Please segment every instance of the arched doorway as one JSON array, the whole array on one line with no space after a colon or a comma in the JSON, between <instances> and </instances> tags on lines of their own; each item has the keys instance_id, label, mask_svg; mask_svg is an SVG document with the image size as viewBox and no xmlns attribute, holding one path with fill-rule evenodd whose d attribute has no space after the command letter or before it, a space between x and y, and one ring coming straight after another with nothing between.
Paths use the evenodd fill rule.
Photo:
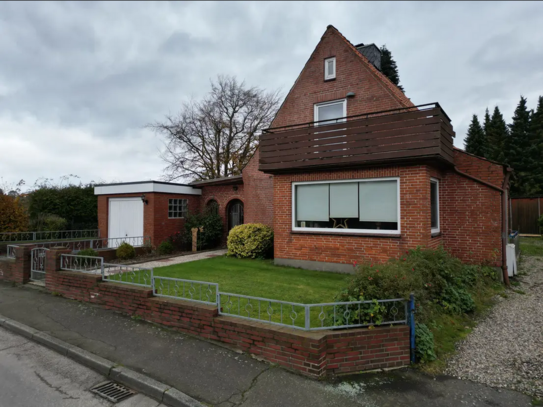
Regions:
<instances>
[{"instance_id":1,"label":"arched doorway","mask_svg":"<svg viewBox=\"0 0 543 407\"><path fill-rule=\"evenodd\" d=\"M228 221L228 232L234 227L240 225L244 223L244 212L243 203L240 199L236 199L231 201L228 205L227 211Z\"/></svg>"}]
</instances>

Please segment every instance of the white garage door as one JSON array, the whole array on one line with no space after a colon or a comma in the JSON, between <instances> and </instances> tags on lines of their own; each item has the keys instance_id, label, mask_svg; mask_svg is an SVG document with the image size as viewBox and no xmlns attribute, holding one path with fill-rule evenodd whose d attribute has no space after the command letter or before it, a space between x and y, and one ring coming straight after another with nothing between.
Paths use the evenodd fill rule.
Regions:
<instances>
[{"instance_id":1,"label":"white garage door","mask_svg":"<svg viewBox=\"0 0 543 407\"><path fill-rule=\"evenodd\" d=\"M143 236L143 199L139 198L109 198L109 221L108 236L111 240L113 238L134 237L139 237ZM140 239L131 239L126 241L134 246L141 244ZM117 247L120 243L120 241L110 241L109 247Z\"/></svg>"}]
</instances>

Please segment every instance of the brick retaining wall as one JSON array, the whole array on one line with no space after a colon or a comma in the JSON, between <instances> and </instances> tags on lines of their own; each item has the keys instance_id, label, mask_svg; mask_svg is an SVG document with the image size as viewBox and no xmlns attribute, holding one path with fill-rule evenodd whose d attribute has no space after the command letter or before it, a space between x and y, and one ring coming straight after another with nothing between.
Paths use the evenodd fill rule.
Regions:
<instances>
[{"instance_id":1,"label":"brick retaining wall","mask_svg":"<svg viewBox=\"0 0 543 407\"><path fill-rule=\"evenodd\" d=\"M305 331L220 315L216 306L187 301L154 297L151 288L101 281L101 276L69 271L60 271L60 255L71 252L65 249L50 249L46 256L46 288L50 291L68 298L92 303L111 310L137 316L147 321L163 325L182 332L223 343L289 369L314 378L322 377L331 374L353 373L372 369L401 367L409 364L409 329L407 325L382 327L371 329L361 328L337 331ZM23 256L15 260L0 262L0 266L21 263Z\"/></svg>"}]
</instances>

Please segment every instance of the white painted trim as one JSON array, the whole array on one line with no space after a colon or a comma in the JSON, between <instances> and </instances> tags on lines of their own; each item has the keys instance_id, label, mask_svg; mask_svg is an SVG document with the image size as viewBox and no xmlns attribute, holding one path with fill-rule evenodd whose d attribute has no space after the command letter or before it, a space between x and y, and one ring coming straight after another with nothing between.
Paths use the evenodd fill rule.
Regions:
<instances>
[{"instance_id":1,"label":"white painted trim","mask_svg":"<svg viewBox=\"0 0 543 407\"><path fill-rule=\"evenodd\" d=\"M400 177L384 177L382 178L348 179L342 180L315 181L301 182L293 182L291 188L291 216L292 224L291 222L292 231L301 232L315 232L345 234L362 233L373 234L396 235L401 235L401 207L400 184ZM296 186L300 185L315 184L349 183L358 182L391 181L392 180L397 180L397 192L398 206L397 210L398 222L398 229L396 230L359 229L347 229L339 228L335 229L331 228L317 228L297 227L296 225L295 194Z\"/></svg>"},{"instance_id":2,"label":"white painted trim","mask_svg":"<svg viewBox=\"0 0 543 407\"><path fill-rule=\"evenodd\" d=\"M324 59L324 80L336 79L334 78L336 78L337 69L336 64L336 57L332 57ZM333 62L333 69L334 73L333 74L329 74L328 71L328 61L329 61L332 60Z\"/></svg>"},{"instance_id":3,"label":"white painted trim","mask_svg":"<svg viewBox=\"0 0 543 407\"><path fill-rule=\"evenodd\" d=\"M194 187L175 184L156 183L149 181L150 182L132 183L96 186L94 189L94 195L111 195L118 194L141 193L150 193L154 192L161 193L170 193L190 195L202 195L202 190L198 188L192 188Z\"/></svg>"},{"instance_id":4,"label":"white painted trim","mask_svg":"<svg viewBox=\"0 0 543 407\"><path fill-rule=\"evenodd\" d=\"M336 122L339 123L344 122L346 121L345 117L347 116L347 99L345 98L337 100L318 103L314 104L314 121L317 122L319 121L318 114L318 109L319 107L329 105L342 103L343 105L343 115L342 120ZM314 123L315 127L319 126L319 123Z\"/></svg>"},{"instance_id":5,"label":"white painted trim","mask_svg":"<svg viewBox=\"0 0 543 407\"><path fill-rule=\"evenodd\" d=\"M439 180L435 178L431 178L431 183L432 183L436 184L437 188L437 219L438 225L437 223L437 228L431 228L431 234L440 233L440 208L439 189Z\"/></svg>"}]
</instances>

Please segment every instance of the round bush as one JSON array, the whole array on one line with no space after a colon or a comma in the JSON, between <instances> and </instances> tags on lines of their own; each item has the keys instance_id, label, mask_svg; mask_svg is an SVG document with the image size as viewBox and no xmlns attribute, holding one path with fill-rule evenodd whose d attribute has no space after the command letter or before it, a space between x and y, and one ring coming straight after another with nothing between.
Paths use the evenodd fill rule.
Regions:
<instances>
[{"instance_id":1,"label":"round bush","mask_svg":"<svg viewBox=\"0 0 543 407\"><path fill-rule=\"evenodd\" d=\"M95 257L99 257L97 252L94 250L90 248L82 250L81 250L76 254L79 256L86 256Z\"/></svg>"},{"instance_id":2,"label":"round bush","mask_svg":"<svg viewBox=\"0 0 543 407\"><path fill-rule=\"evenodd\" d=\"M228 255L240 258L264 258L271 257L273 250L273 231L270 227L263 224L256 224L245 224L234 227L229 233L227 243L228 251Z\"/></svg>"},{"instance_id":3,"label":"round bush","mask_svg":"<svg viewBox=\"0 0 543 407\"><path fill-rule=\"evenodd\" d=\"M125 242L124 242L117 248L116 253L117 258L123 260L130 259L134 258L136 254L135 250L133 246Z\"/></svg>"},{"instance_id":4,"label":"round bush","mask_svg":"<svg viewBox=\"0 0 543 407\"><path fill-rule=\"evenodd\" d=\"M169 240L166 240L159 244L157 251L158 250L159 255L166 255L170 254L174 251L174 247L173 243Z\"/></svg>"}]
</instances>

